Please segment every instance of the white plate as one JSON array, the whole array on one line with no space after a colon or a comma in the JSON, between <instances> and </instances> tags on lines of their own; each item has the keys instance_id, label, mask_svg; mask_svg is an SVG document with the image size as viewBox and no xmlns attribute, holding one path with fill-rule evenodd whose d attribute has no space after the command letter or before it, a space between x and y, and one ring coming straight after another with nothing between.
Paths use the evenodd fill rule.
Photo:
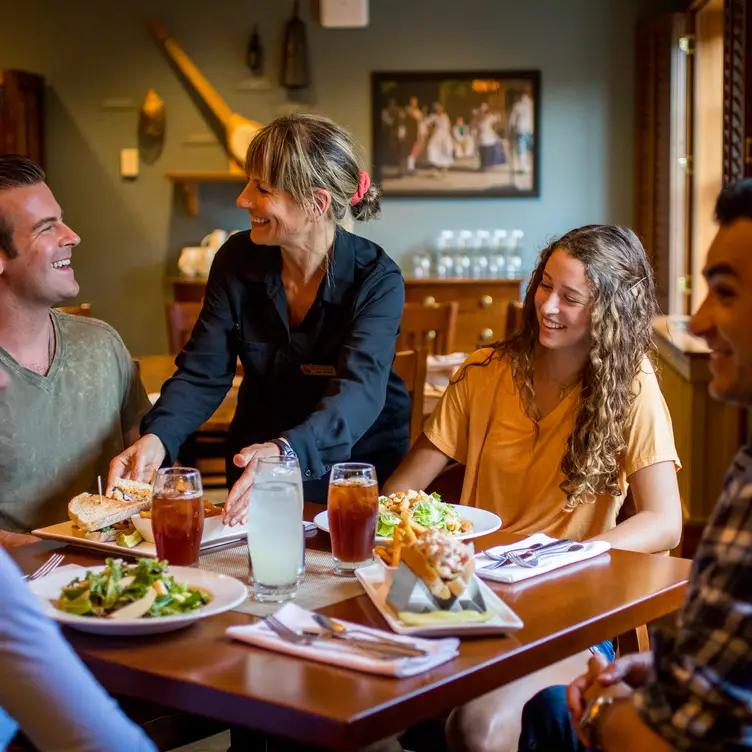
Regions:
<instances>
[{"instance_id":1,"label":"white plate","mask_svg":"<svg viewBox=\"0 0 752 752\"><path fill-rule=\"evenodd\" d=\"M32 534L42 538L54 540L86 548L117 554L124 554L140 557L156 558L156 548L154 543L144 541L132 548L121 547L115 542L103 542L90 540L75 533L73 523L67 521L62 523L39 529L33 530ZM220 525L208 528L202 537L201 546L201 551L234 541L243 539L247 536L244 526L238 525L234 527ZM222 519L218 517L209 519Z\"/></svg>"},{"instance_id":2,"label":"white plate","mask_svg":"<svg viewBox=\"0 0 752 752\"><path fill-rule=\"evenodd\" d=\"M502 519L495 514L486 510L474 507L449 504L457 510L460 518L468 521L473 525L470 532L457 534L451 537L461 540L472 539L493 532L501 527ZM313 520L317 527L325 532L329 532L328 514L326 510L316 515ZM376 541L380 543L387 542L392 539L376 535Z\"/></svg>"},{"instance_id":3,"label":"white plate","mask_svg":"<svg viewBox=\"0 0 752 752\"><path fill-rule=\"evenodd\" d=\"M221 613L236 607L248 597L247 586L236 578L210 571L190 567L170 566L169 573L176 581L196 586L211 593L212 599L208 604L194 611L184 614L160 617L117 620L68 614L55 608L49 600L58 598L62 590L76 575L69 570L57 572L29 583L29 588L41 599L46 615L66 626L89 633L116 636L126 636L147 635L177 630L203 618ZM98 572L104 570L105 566L80 568L80 577L87 571Z\"/></svg>"},{"instance_id":4,"label":"white plate","mask_svg":"<svg viewBox=\"0 0 752 752\"><path fill-rule=\"evenodd\" d=\"M384 567L376 564L356 570L356 576L363 586L367 594L394 632L401 635L416 635L441 637L450 636L476 636L506 633L523 628L523 622L481 579L475 578L488 610L494 612L493 618L486 622L474 624L440 624L429 626L408 626L398 619L397 612L385 601L390 586L386 583Z\"/></svg>"}]
</instances>

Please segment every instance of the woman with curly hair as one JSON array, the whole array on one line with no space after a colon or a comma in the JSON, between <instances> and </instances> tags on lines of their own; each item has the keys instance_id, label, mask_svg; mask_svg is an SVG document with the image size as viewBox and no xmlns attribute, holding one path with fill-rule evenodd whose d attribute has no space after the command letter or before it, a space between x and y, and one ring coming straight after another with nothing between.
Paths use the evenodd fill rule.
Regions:
<instances>
[{"instance_id":1,"label":"woman with curly hair","mask_svg":"<svg viewBox=\"0 0 752 752\"><path fill-rule=\"evenodd\" d=\"M630 229L608 225L592 225L573 230L545 248L526 292L522 328L510 339L472 354L453 380L413 448L383 488L383 493L426 488L452 459L466 466L460 503L490 509L502 518L505 531L529 535L540 531L560 538L608 540L613 547L653 553L675 547L680 540L682 520L676 472L679 467L670 417L650 360L652 321L657 312L652 272L641 243ZM454 750L516 749L521 707L538 689L581 675L589 651L517 681L453 711L446 731ZM615 521L629 487L637 513L617 525ZM613 659L611 642L590 649Z\"/></svg>"}]
</instances>

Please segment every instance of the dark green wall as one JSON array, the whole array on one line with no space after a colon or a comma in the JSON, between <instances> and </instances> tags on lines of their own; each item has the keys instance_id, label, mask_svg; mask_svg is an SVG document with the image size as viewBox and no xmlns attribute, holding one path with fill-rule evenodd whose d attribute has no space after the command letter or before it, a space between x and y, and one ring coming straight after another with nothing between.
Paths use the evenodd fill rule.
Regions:
<instances>
[{"instance_id":1,"label":"dark green wall","mask_svg":"<svg viewBox=\"0 0 752 752\"><path fill-rule=\"evenodd\" d=\"M539 200L387 200L381 220L359 230L382 244L401 263L442 228L523 228L530 258L548 237L584 223L606 221L630 223L633 216L633 56L635 20L641 15L683 4L671 0L371 0L371 23L363 30L325 30L317 24L308 1L301 3L308 26L314 85L296 104L277 86L255 91L242 88L249 79L243 56L253 21L260 23L271 81L276 80L283 26L293 4L285 0L132 0L128 3L108 0L8 0L0 3L0 68L22 68L45 75L48 84L46 137L48 179L70 223L83 238L74 260L82 301L92 302L96 314L119 328L134 355L166 351L163 305L169 293L166 277L173 272L180 247L197 243L213 227L247 227L247 217L233 207L239 186L205 186L201 192L201 216L189 218L164 173L174 170L226 169L226 157L218 144L192 145L190 139L209 130L188 95L147 32L142 20L154 12L234 109L264 123L293 106L323 112L351 129L367 150L370 142L369 72L373 70L536 69L542 70L542 191ZM102 103L115 97L140 103L150 86L167 101L167 140L162 158L152 166L141 165L141 176L132 183L119 177L119 149L137 146L137 110L103 110Z\"/></svg>"}]
</instances>

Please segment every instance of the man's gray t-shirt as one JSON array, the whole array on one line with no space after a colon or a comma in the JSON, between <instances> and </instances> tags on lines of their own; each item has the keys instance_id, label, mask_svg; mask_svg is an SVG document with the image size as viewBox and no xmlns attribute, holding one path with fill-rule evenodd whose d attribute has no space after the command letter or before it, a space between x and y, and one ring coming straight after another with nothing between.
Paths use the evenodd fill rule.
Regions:
<instances>
[{"instance_id":1,"label":"man's gray t-shirt","mask_svg":"<svg viewBox=\"0 0 752 752\"><path fill-rule=\"evenodd\" d=\"M67 504L72 497L83 492L96 492L98 475L106 485L110 460L124 449L123 435L139 425L150 405L135 365L119 335L108 325L95 319L69 315L53 310L51 314L56 338L55 358L47 375L42 376L20 366L4 349L0 347L0 363L10 374L10 384L0 395L0 529L22 532L68 520Z\"/></svg>"}]
</instances>

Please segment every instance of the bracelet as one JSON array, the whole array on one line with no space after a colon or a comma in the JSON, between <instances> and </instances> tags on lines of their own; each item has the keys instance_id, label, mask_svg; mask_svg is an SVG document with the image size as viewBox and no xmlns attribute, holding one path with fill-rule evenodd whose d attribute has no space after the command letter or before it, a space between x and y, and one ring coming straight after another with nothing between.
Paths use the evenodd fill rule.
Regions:
<instances>
[{"instance_id":1,"label":"bracelet","mask_svg":"<svg viewBox=\"0 0 752 752\"><path fill-rule=\"evenodd\" d=\"M600 743L600 732L604 717L607 715L608 710L614 703L616 698L609 695L601 695L590 702L584 713L579 727L580 731L587 741L588 747L593 750L602 750Z\"/></svg>"}]
</instances>

